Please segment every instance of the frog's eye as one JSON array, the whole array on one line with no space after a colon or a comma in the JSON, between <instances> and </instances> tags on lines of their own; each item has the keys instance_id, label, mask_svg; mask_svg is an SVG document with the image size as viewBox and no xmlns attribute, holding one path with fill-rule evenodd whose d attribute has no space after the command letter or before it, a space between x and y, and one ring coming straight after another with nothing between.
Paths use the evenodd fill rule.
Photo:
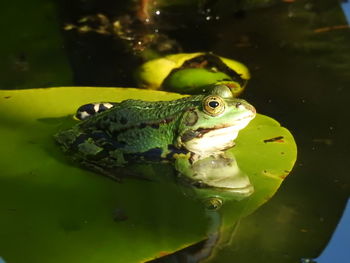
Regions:
<instances>
[{"instance_id":1,"label":"frog's eye","mask_svg":"<svg viewBox=\"0 0 350 263\"><path fill-rule=\"evenodd\" d=\"M216 116L220 114L224 111L225 107L225 103L223 99L221 97L212 95L207 97L203 100L203 108L205 112L212 116Z\"/></svg>"}]
</instances>

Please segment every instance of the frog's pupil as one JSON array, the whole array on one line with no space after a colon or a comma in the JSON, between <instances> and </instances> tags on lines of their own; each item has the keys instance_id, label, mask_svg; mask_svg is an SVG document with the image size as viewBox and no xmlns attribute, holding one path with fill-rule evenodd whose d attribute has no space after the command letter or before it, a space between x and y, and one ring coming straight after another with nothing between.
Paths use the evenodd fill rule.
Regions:
<instances>
[{"instance_id":1,"label":"frog's pupil","mask_svg":"<svg viewBox=\"0 0 350 263\"><path fill-rule=\"evenodd\" d=\"M215 108L219 106L219 102L217 101L210 101L209 104L210 107Z\"/></svg>"}]
</instances>

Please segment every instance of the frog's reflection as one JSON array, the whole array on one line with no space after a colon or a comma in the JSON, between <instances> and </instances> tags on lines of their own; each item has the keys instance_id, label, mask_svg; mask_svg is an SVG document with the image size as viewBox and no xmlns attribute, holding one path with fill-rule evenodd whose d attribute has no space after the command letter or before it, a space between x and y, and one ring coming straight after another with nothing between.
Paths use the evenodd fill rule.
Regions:
<instances>
[{"instance_id":1,"label":"frog's reflection","mask_svg":"<svg viewBox=\"0 0 350 263\"><path fill-rule=\"evenodd\" d=\"M241 200L249 196L254 192L254 188L250 181L248 176L239 168L237 161L233 154L228 155L211 156L198 161L191 165L189 169L183 171L179 178L182 182L189 186L186 192L190 192L194 193L195 197L203 201L207 208L214 210L220 208L223 201L234 200Z\"/></svg>"},{"instance_id":2,"label":"frog's reflection","mask_svg":"<svg viewBox=\"0 0 350 263\"><path fill-rule=\"evenodd\" d=\"M168 257L173 259L181 258L182 262L195 263L210 259L213 254L215 254L215 249L218 245L225 246L229 244L234 234L239 221L227 229L222 230L222 213L218 211L224 202L231 201L240 201L252 195L255 190L248 176L240 168L234 155L231 151L227 151L221 155L211 156L198 161L191 165L190 169L178 177L188 185L187 190L193 194L195 198L200 199L205 206L206 210L206 215L208 219L207 234L207 239L199 243L174 254ZM226 237L221 237L222 231L228 232Z\"/></svg>"},{"instance_id":3,"label":"frog's reflection","mask_svg":"<svg viewBox=\"0 0 350 263\"><path fill-rule=\"evenodd\" d=\"M210 260L211 256L215 255L217 249L230 244L232 238L238 225L239 221L233 222L232 226L223 228L223 211L219 209L224 202L233 201L240 201L250 196L254 192L254 188L250 181L248 176L239 168L236 158L231 152L225 152L227 153L215 156L211 156L200 160L191 165L190 170L185 170L180 174L178 178L182 185L185 193L201 201L205 206L205 213L208 220L206 234L206 239L198 243L176 252L163 258L149 261L153 263L174 262L180 262L195 263ZM226 234L222 236L224 230Z\"/></svg>"}]
</instances>

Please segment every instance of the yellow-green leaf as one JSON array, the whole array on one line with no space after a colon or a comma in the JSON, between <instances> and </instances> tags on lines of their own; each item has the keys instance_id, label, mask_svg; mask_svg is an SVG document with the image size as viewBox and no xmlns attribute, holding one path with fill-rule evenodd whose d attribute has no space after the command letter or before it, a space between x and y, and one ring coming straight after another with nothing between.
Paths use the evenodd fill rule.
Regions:
<instances>
[{"instance_id":1,"label":"yellow-green leaf","mask_svg":"<svg viewBox=\"0 0 350 263\"><path fill-rule=\"evenodd\" d=\"M208 234L208 229L212 223L201 203L185 195L182 186L175 183L170 179L152 181L129 179L119 183L85 170L70 162L68 157L62 154L52 137L61 127L75 124L72 115L79 106L85 103L100 101L120 101L125 99L168 100L180 98L179 94L127 88L101 88L68 87L58 88L26 90L0 91L0 238L0 255L8 262L14 263L49 262L141 262L170 253L204 239ZM242 201L226 202L220 211L222 221L222 229L227 229L241 217L252 212L272 196L293 166L296 156L296 146L290 133L275 121L259 114L246 129L242 131L237 140L237 146L230 151L235 154L240 167L250 178L254 185L255 193L250 197ZM174 174L171 166L146 165L141 169L146 169L149 175L156 172L165 176Z\"/></svg>"}]
</instances>

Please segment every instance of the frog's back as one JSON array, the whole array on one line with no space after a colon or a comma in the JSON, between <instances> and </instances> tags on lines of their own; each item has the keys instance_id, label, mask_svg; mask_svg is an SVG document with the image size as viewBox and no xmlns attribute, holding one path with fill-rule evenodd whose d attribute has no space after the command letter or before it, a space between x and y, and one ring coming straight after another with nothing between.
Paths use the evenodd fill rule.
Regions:
<instances>
[{"instance_id":1,"label":"frog's back","mask_svg":"<svg viewBox=\"0 0 350 263\"><path fill-rule=\"evenodd\" d=\"M113 108L89 118L82 122L80 125L83 129L90 127L97 127L112 132L134 128L138 126L144 127L150 125L156 125L162 123L171 121L182 113L187 109L198 105L202 96L193 96L190 98L185 98L172 101L163 101L153 102L137 100L126 100L115 104Z\"/></svg>"},{"instance_id":2,"label":"frog's back","mask_svg":"<svg viewBox=\"0 0 350 263\"><path fill-rule=\"evenodd\" d=\"M90 117L68 130L58 133L55 137L62 149L74 158L82 163L97 166L103 162L105 166L121 166L126 158L165 158L169 145L173 144L179 120L185 111L196 106L200 103L202 96L193 96L187 98L171 101L150 102L135 100L128 100L117 103L110 109Z\"/></svg>"}]
</instances>

